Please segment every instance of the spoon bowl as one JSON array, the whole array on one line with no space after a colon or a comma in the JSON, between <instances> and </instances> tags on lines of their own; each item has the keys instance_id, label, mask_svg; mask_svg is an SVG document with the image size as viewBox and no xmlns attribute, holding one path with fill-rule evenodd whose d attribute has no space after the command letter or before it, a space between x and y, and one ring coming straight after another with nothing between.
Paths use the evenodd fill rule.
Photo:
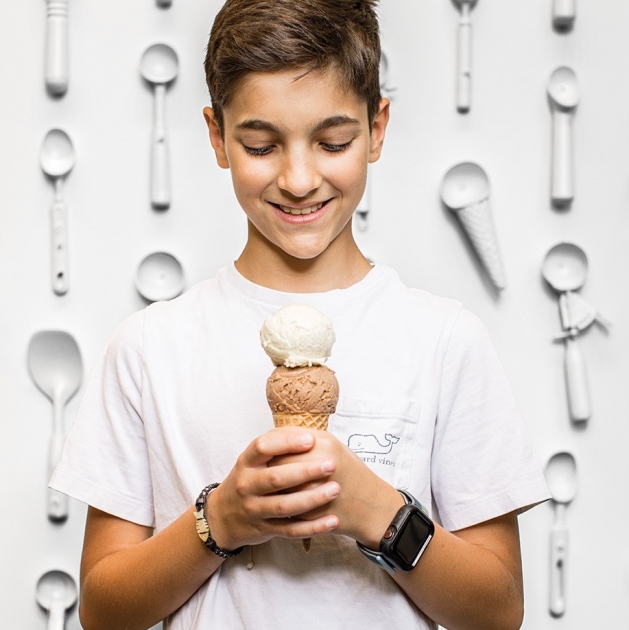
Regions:
<instances>
[{"instance_id":1,"label":"spoon bowl","mask_svg":"<svg viewBox=\"0 0 629 630\"><path fill-rule=\"evenodd\" d=\"M576 108L579 101L579 88L577 78L575 73L570 67L562 66L554 70L550 77L547 89L551 102L563 111L567 111Z\"/></svg>"},{"instance_id":2,"label":"spoon bowl","mask_svg":"<svg viewBox=\"0 0 629 630\"><path fill-rule=\"evenodd\" d=\"M70 138L66 132L57 128L48 131L43 141L40 153L40 164L43 171L49 176L54 178L64 176L70 172L74 166L75 162L75 154L73 144Z\"/></svg>"},{"instance_id":3,"label":"spoon bowl","mask_svg":"<svg viewBox=\"0 0 629 630\"><path fill-rule=\"evenodd\" d=\"M490 189L488 176L478 164L470 162L464 162L454 166L445 174L442 184L440 193L443 204L452 209L460 209L468 207L486 199L489 195Z\"/></svg>"},{"instance_id":4,"label":"spoon bowl","mask_svg":"<svg viewBox=\"0 0 629 630\"><path fill-rule=\"evenodd\" d=\"M178 296L184 290L184 275L182 265L176 257L168 253L162 252L155 252L145 257L141 262L136 273L135 284L138 291L149 302L168 300Z\"/></svg>"},{"instance_id":5,"label":"spoon bowl","mask_svg":"<svg viewBox=\"0 0 629 630\"><path fill-rule=\"evenodd\" d=\"M550 458L546 466L545 475L548 486L554 502L566 505L572 501L576 495L577 491L577 485L576 462L574 456L569 452L564 451L556 453Z\"/></svg>"},{"instance_id":6,"label":"spoon bowl","mask_svg":"<svg viewBox=\"0 0 629 630\"><path fill-rule=\"evenodd\" d=\"M178 73L178 57L174 49L166 44L158 43L148 47L144 52L142 56L140 69L142 77L150 83L159 85L169 83L175 79Z\"/></svg>"},{"instance_id":7,"label":"spoon bowl","mask_svg":"<svg viewBox=\"0 0 629 630\"><path fill-rule=\"evenodd\" d=\"M546 255L542 269L542 274L547 283L557 292L574 291L582 287L585 281L588 267L588 261L585 252L579 247L571 243L559 243L550 249Z\"/></svg>"},{"instance_id":8,"label":"spoon bowl","mask_svg":"<svg viewBox=\"0 0 629 630\"><path fill-rule=\"evenodd\" d=\"M40 607L47 611L49 617L48 626L48 630L63 630L65 627L65 619L66 611L70 609L76 604L78 596L76 584L73 578L66 572L59 570L52 570L42 575L38 581L36 588L36 600Z\"/></svg>"}]
</instances>

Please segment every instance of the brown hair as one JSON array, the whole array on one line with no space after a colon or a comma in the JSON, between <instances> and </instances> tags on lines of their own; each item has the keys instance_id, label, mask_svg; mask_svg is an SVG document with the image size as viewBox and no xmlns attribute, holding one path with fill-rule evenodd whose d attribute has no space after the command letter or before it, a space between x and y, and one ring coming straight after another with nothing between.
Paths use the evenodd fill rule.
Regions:
<instances>
[{"instance_id":1,"label":"brown hair","mask_svg":"<svg viewBox=\"0 0 629 630\"><path fill-rule=\"evenodd\" d=\"M379 67L381 51L378 22L375 10L378 0L227 0L215 18L210 36L205 62L206 81L219 128L223 131L223 110L229 103L240 81L250 72L269 72L291 69L303 70L304 74L333 67L338 73L340 84L366 102L371 126L379 107L380 98Z\"/></svg>"}]
</instances>

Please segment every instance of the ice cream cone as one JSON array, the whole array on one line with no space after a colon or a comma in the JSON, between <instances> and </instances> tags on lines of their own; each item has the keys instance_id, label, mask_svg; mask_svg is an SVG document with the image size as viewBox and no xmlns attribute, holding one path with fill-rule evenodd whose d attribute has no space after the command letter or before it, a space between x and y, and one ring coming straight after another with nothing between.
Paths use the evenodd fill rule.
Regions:
<instances>
[{"instance_id":1,"label":"ice cream cone","mask_svg":"<svg viewBox=\"0 0 629 630\"><path fill-rule=\"evenodd\" d=\"M273 413L273 419L276 427L289 426L297 426L305 428L327 431L329 415L325 414L317 414L307 413L303 413Z\"/></svg>"},{"instance_id":2,"label":"ice cream cone","mask_svg":"<svg viewBox=\"0 0 629 630\"><path fill-rule=\"evenodd\" d=\"M475 204L455 210L459 220L489 278L497 289L501 290L505 288L505 277L495 229L489 203L489 197Z\"/></svg>"}]
</instances>

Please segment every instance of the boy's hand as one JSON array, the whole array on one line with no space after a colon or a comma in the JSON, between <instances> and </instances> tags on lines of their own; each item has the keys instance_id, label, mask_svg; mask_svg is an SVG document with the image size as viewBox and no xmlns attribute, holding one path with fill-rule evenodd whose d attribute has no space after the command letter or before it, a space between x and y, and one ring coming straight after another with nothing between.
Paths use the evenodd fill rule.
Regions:
<instances>
[{"instance_id":1,"label":"boy's hand","mask_svg":"<svg viewBox=\"0 0 629 630\"><path fill-rule=\"evenodd\" d=\"M334 462L324 455L298 459L283 465L266 466L273 458L285 455L302 455L312 450L315 443L313 432L293 427L286 427L272 430L255 439L239 457L235 465L227 477L208 499L206 514L212 536L220 547L229 550L245 545L259 544L277 536L303 538L330 532L338 526L338 518L322 508L338 496L340 490L338 482L329 479L336 469ZM292 518L310 512L308 520ZM300 486L304 488L288 493L283 492ZM313 515L314 510L322 510L318 516Z\"/></svg>"},{"instance_id":2,"label":"boy's hand","mask_svg":"<svg viewBox=\"0 0 629 630\"><path fill-rule=\"evenodd\" d=\"M330 475L329 480L337 483L340 488L339 496L331 501L299 515L301 521L317 520L326 515L333 515L338 518L339 523L333 533L348 536L373 549L378 549L381 538L398 510L405 502L399 492L373 472L354 452L341 442L332 434L325 431L311 431L315 439L315 445L303 453L278 456L269 462L269 467L285 466L299 462L309 462L329 461L334 463L335 472ZM295 489L301 490L314 488L316 484L310 483Z\"/></svg>"}]
</instances>

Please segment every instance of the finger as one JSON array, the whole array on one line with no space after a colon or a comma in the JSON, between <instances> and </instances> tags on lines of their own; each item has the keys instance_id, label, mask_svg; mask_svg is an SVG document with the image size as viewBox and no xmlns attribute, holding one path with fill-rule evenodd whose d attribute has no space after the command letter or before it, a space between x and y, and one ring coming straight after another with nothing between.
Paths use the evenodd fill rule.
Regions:
<instances>
[{"instance_id":1,"label":"finger","mask_svg":"<svg viewBox=\"0 0 629 630\"><path fill-rule=\"evenodd\" d=\"M329 481L314 488L290 493L256 497L251 511L253 516L259 519L283 519L300 515L312 511L325 505L340 495L340 487L337 482Z\"/></svg>"},{"instance_id":2,"label":"finger","mask_svg":"<svg viewBox=\"0 0 629 630\"><path fill-rule=\"evenodd\" d=\"M307 521L287 519L281 519L275 520L272 526L273 535L288 538L307 538L322 534L329 533L335 530L339 524L339 520L337 516L333 515L326 515L316 519Z\"/></svg>"},{"instance_id":3,"label":"finger","mask_svg":"<svg viewBox=\"0 0 629 630\"><path fill-rule=\"evenodd\" d=\"M261 495L278 492L301 486L310 482L324 479L335 472L336 466L332 460L320 458L316 460L293 463L271 467L261 470L259 477L259 484L256 489L256 494Z\"/></svg>"},{"instance_id":4,"label":"finger","mask_svg":"<svg viewBox=\"0 0 629 630\"><path fill-rule=\"evenodd\" d=\"M285 427L274 429L258 437L252 442L249 445L241 455L243 462L246 466L253 467L264 465L274 457L285 454L307 452L314 446L315 440L313 433L309 431L295 427Z\"/></svg>"}]
</instances>

